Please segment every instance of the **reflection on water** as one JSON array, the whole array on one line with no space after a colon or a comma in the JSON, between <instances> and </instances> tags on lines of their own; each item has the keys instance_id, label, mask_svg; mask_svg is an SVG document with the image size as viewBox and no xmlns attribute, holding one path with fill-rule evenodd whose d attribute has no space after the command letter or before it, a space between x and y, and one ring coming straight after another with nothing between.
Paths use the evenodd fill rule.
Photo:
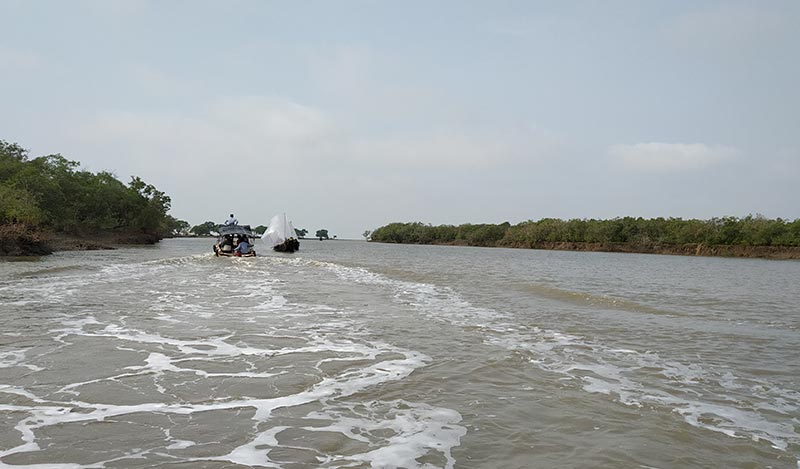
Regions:
<instances>
[{"instance_id":1,"label":"reflection on water","mask_svg":"<svg viewBox=\"0 0 800 469\"><path fill-rule=\"evenodd\" d=\"M0 462L9 466L88 467L138 466L243 467L607 467L744 466L797 467L800 448L800 365L799 262L373 244L343 241L309 241L294 255L272 253L256 258L214 258L208 240L166 240L156 248L60 254L24 263L0 262L0 305L3 309L0 354Z\"/></svg>"}]
</instances>

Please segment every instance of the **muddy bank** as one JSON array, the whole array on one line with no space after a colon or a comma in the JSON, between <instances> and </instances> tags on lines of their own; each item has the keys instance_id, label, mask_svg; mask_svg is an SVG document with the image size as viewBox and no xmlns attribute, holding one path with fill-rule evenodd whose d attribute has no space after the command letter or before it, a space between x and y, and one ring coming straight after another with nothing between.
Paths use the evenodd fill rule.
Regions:
<instances>
[{"instance_id":1,"label":"muddy bank","mask_svg":"<svg viewBox=\"0 0 800 469\"><path fill-rule=\"evenodd\" d=\"M0 256L38 256L50 254L54 251L48 243L49 238L48 234L35 227L24 224L14 223L16 224L4 224L0 225Z\"/></svg>"},{"instance_id":2,"label":"muddy bank","mask_svg":"<svg viewBox=\"0 0 800 469\"><path fill-rule=\"evenodd\" d=\"M483 244L479 246L462 241L442 243L417 243L424 244L459 246L492 247L502 247L509 248L601 252L609 252L674 255L751 258L758 258L782 260L800 260L800 247L784 246L758 246L724 245L686 244L680 245L637 245L621 243L592 243L570 242L541 242L532 246L526 245L501 244L495 245Z\"/></svg>"},{"instance_id":3,"label":"muddy bank","mask_svg":"<svg viewBox=\"0 0 800 469\"><path fill-rule=\"evenodd\" d=\"M25 224L5 224L0 226L0 256L36 256L47 255L57 251L94 250L112 250L116 245L137 244L153 244L160 241L161 237L156 235L139 233L112 233L85 235L79 235L48 232Z\"/></svg>"},{"instance_id":4,"label":"muddy bank","mask_svg":"<svg viewBox=\"0 0 800 469\"><path fill-rule=\"evenodd\" d=\"M66 235L57 235L53 236L49 243L54 251L95 250L113 250L117 245L154 244L160 240L160 237L154 235L140 234L111 234L86 236Z\"/></svg>"},{"instance_id":5,"label":"muddy bank","mask_svg":"<svg viewBox=\"0 0 800 469\"><path fill-rule=\"evenodd\" d=\"M800 247L721 245L688 244L678 245L659 245L641 246L619 243L588 243L566 242L543 242L531 248L538 249L605 252L639 253L676 255L733 257L779 259L787 260L791 259L800 260ZM508 247L524 247L522 246L504 246Z\"/></svg>"}]
</instances>

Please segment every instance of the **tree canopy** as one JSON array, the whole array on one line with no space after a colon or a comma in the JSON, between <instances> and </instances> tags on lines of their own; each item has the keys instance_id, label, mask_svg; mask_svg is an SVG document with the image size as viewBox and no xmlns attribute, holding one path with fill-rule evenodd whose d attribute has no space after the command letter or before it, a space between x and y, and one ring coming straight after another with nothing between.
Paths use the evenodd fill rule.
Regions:
<instances>
[{"instance_id":1,"label":"tree canopy","mask_svg":"<svg viewBox=\"0 0 800 469\"><path fill-rule=\"evenodd\" d=\"M127 185L108 172L94 173L80 169L80 162L69 160L59 154L48 155L30 159L26 150L17 144L0 140L0 223L22 223L58 232L78 235L90 233L139 233L159 237L167 236L184 227L185 223L168 215L171 205L171 197L135 175Z\"/></svg>"},{"instance_id":2,"label":"tree canopy","mask_svg":"<svg viewBox=\"0 0 800 469\"><path fill-rule=\"evenodd\" d=\"M800 246L800 219L792 221L749 215L741 218L731 216L704 220L673 218L658 218L650 219L627 217L608 220L584 219L563 220L550 218L523 222L513 226L508 223L453 226L449 225L431 226L419 222L407 223L390 223L371 232L371 240L379 242L419 244L460 244L477 246L538 247L548 243L578 243L625 244L642 247L691 244L757 246Z\"/></svg>"},{"instance_id":3,"label":"tree canopy","mask_svg":"<svg viewBox=\"0 0 800 469\"><path fill-rule=\"evenodd\" d=\"M218 227L218 224L212 221L207 221L191 228L190 233L199 236L210 236L212 231L216 231Z\"/></svg>"}]
</instances>

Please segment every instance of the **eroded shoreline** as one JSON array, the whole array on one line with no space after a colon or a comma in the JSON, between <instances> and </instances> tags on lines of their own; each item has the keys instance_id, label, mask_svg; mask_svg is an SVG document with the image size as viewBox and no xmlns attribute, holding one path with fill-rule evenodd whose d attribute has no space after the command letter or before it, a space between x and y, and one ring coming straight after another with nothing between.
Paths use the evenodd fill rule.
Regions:
<instances>
[{"instance_id":1,"label":"eroded shoreline","mask_svg":"<svg viewBox=\"0 0 800 469\"><path fill-rule=\"evenodd\" d=\"M28 257L48 255L58 251L113 250L117 245L154 244L163 238L157 235L142 233L103 233L95 235L76 235L50 232L21 224L0 225L0 257Z\"/></svg>"},{"instance_id":2,"label":"eroded shoreline","mask_svg":"<svg viewBox=\"0 0 800 469\"><path fill-rule=\"evenodd\" d=\"M630 253L693 256L718 257L751 258L782 260L800 260L800 247L784 246L754 246L732 245L714 245L694 244L638 246L633 244L617 243L546 242L539 243L534 246L506 245L488 246L477 246L466 243L455 242L447 243L417 243L419 244L461 246L490 247L571 251Z\"/></svg>"}]
</instances>

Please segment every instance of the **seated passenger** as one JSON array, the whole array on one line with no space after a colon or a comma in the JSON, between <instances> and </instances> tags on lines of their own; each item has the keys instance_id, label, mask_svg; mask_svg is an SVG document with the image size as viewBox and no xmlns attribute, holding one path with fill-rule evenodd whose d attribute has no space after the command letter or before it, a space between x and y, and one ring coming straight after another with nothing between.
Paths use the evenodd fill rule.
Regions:
<instances>
[{"instance_id":1,"label":"seated passenger","mask_svg":"<svg viewBox=\"0 0 800 469\"><path fill-rule=\"evenodd\" d=\"M236 255L239 256L250 253L250 245L245 238L242 241L241 240L235 250L236 251Z\"/></svg>"}]
</instances>

